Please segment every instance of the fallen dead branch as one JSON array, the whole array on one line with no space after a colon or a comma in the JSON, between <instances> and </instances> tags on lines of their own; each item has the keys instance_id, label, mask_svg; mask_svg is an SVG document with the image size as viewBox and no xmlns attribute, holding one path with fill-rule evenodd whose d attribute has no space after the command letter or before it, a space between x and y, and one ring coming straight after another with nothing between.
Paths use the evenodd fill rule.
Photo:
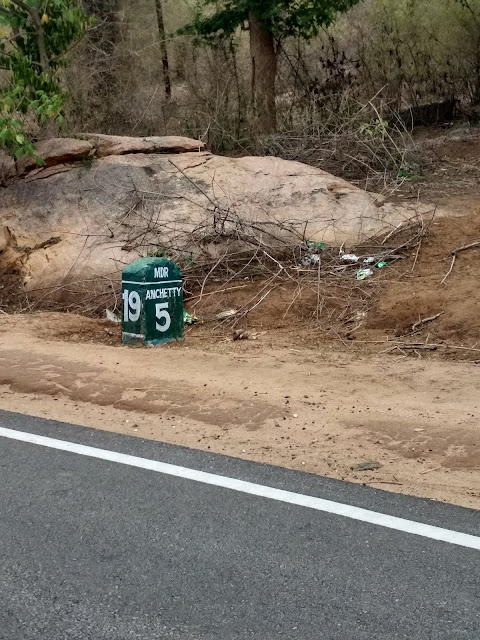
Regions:
<instances>
[{"instance_id":1,"label":"fallen dead branch","mask_svg":"<svg viewBox=\"0 0 480 640\"><path fill-rule=\"evenodd\" d=\"M443 310L442 312L439 313L429 317L422 319L415 323L412 327L412 332L414 332L424 325L431 322L435 320L444 314Z\"/></svg>"},{"instance_id":2,"label":"fallen dead branch","mask_svg":"<svg viewBox=\"0 0 480 640\"><path fill-rule=\"evenodd\" d=\"M423 235L420 239L420 240L417 247L415 256L411 271L413 273L415 270L418 260L420 252L422 245L423 239Z\"/></svg>"},{"instance_id":3,"label":"fallen dead branch","mask_svg":"<svg viewBox=\"0 0 480 640\"><path fill-rule=\"evenodd\" d=\"M468 249L478 247L480 246L480 240L460 247L456 249L451 253L454 254L455 254Z\"/></svg>"},{"instance_id":4,"label":"fallen dead branch","mask_svg":"<svg viewBox=\"0 0 480 640\"><path fill-rule=\"evenodd\" d=\"M454 253L452 257L452 259L450 267L448 271L442 280L440 284L443 285L446 281L452 272L453 270L456 259L456 253Z\"/></svg>"},{"instance_id":5,"label":"fallen dead branch","mask_svg":"<svg viewBox=\"0 0 480 640\"><path fill-rule=\"evenodd\" d=\"M438 343L418 343L396 342L381 340L379 341L363 341L364 343L371 344L391 344L390 348L384 351L384 354L398 349L405 350L426 350L433 351L438 349L455 350L459 350L480 353L480 348L469 347L457 345Z\"/></svg>"},{"instance_id":6,"label":"fallen dead branch","mask_svg":"<svg viewBox=\"0 0 480 640\"><path fill-rule=\"evenodd\" d=\"M480 247L480 240L462 246L452 251L451 256L452 254L452 259L450 267L444 278L442 280L440 284L444 284L452 272L453 270L457 255L457 253L473 248Z\"/></svg>"}]
</instances>

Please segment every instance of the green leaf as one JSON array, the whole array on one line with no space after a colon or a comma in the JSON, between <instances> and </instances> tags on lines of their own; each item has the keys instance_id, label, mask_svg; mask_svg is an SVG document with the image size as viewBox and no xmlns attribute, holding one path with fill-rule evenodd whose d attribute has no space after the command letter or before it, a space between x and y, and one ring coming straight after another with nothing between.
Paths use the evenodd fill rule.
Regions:
<instances>
[{"instance_id":1,"label":"green leaf","mask_svg":"<svg viewBox=\"0 0 480 640\"><path fill-rule=\"evenodd\" d=\"M5 148L16 158L34 153L34 146L23 124L24 117L28 113L34 115L41 126L54 117L60 125L64 123L62 111L65 99L62 92L61 81L55 73L66 65L65 54L81 36L90 22L82 11L81 0L23 0L27 5L36 9L40 15L48 15L48 21L44 20L45 47L50 67L46 73L42 68L38 37L28 13L10 0L0 0L0 7L4 7L0 13L0 66L7 68L0 86L0 145ZM15 41L15 46L6 45L4 41L12 32L22 34Z\"/></svg>"}]
</instances>

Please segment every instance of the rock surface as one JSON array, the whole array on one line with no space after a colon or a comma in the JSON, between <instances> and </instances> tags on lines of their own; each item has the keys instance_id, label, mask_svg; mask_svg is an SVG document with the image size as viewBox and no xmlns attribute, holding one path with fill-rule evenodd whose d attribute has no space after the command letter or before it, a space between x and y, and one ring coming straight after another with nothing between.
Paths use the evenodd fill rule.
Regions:
<instances>
[{"instance_id":1,"label":"rock surface","mask_svg":"<svg viewBox=\"0 0 480 640\"><path fill-rule=\"evenodd\" d=\"M129 137L99 134L84 134L84 138L89 141L96 150L98 157L104 157L112 155L121 155L135 153L180 153L200 151L204 150L205 146L203 142L185 137L175 136L153 137Z\"/></svg>"},{"instance_id":2,"label":"rock surface","mask_svg":"<svg viewBox=\"0 0 480 640\"><path fill-rule=\"evenodd\" d=\"M37 153L43 160L46 167L50 167L67 162L81 159L93 153L94 149L93 145L89 142L73 138L61 138L59 139L50 139L39 141L36 145ZM17 161L17 173L23 173L26 171L38 168L36 161L30 157L24 157Z\"/></svg>"},{"instance_id":3,"label":"rock surface","mask_svg":"<svg viewBox=\"0 0 480 640\"><path fill-rule=\"evenodd\" d=\"M15 164L14 160L10 156L4 152L0 150L0 185L6 182L10 178L14 176L16 171Z\"/></svg>"},{"instance_id":4,"label":"rock surface","mask_svg":"<svg viewBox=\"0 0 480 640\"><path fill-rule=\"evenodd\" d=\"M34 171L0 190L0 225L8 226L17 250L23 250L22 267L26 288L35 289L67 280L108 276L117 280L123 266L139 256L174 247L178 255L216 254L245 247L245 243L298 246L306 240L321 241L339 246L343 243L353 245L359 240L392 228L412 215L412 210L385 204L379 198L325 172L300 163L269 157L226 158L205 152L167 153L133 153L141 140L157 150L180 149L182 145L199 145L198 141L178 138L135 139L129 142L108 135L81 141L83 152L89 153L89 144L101 154L109 147L124 155L111 155L94 160L93 165L64 166ZM59 141L57 157L63 157L70 142Z\"/></svg>"},{"instance_id":5,"label":"rock surface","mask_svg":"<svg viewBox=\"0 0 480 640\"><path fill-rule=\"evenodd\" d=\"M10 233L8 227L4 226L0 227L0 253L3 253L6 249L9 243L10 237Z\"/></svg>"}]
</instances>

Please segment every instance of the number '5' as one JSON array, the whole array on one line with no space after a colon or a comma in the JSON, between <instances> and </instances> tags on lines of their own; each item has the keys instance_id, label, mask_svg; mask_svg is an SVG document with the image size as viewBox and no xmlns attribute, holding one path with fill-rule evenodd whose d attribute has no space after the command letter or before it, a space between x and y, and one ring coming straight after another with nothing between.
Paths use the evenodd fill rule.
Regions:
<instances>
[{"instance_id":1,"label":"number '5'","mask_svg":"<svg viewBox=\"0 0 480 640\"><path fill-rule=\"evenodd\" d=\"M156 303L155 307L156 309L156 317L158 321L164 321L163 324L156 322L156 329L161 332L166 332L170 328L171 324L171 317L168 311L167 312L168 306L168 301L163 303Z\"/></svg>"}]
</instances>

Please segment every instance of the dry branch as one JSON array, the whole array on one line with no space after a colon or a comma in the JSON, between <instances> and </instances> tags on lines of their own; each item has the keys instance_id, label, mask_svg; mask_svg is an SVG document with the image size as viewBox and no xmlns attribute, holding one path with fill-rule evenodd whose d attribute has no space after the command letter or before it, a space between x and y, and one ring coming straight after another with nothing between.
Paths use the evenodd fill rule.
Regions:
<instances>
[{"instance_id":1,"label":"dry branch","mask_svg":"<svg viewBox=\"0 0 480 640\"><path fill-rule=\"evenodd\" d=\"M443 310L442 312L436 314L432 316L422 319L415 323L412 327L412 332L414 332L421 327L426 324L435 320L444 314Z\"/></svg>"},{"instance_id":2,"label":"dry branch","mask_svg":"<svg viewBox=\"0 0 480 640\"><path fill-rule=\"evenodd\" d=\"M452 257L452 261L449 269L447 273L441 282L443 285L447 279L452 272L457 257L457 253L473 248L480 247L480 240L462 246L453 250L451 253Z\"/></svg>"},{"instance_id":3,"label":"dry branch","mask_svg":"<svg viewBox=\"0 0 480 640\"><path fill-rule=\"evenodd\" d=\"M455 254L461 251L463 251L472 248L479 247L480 245L480 240L479 240L460 247L451 252L453 253L451 254Z\"/></svg>"},{"instance_id":4,"label":"dry branch","mask_svg":"<svg viewBox=\"0 0 480 640\"><path fill-rule=\"evenodd\" d=\"M480 353L480 348L466 347L466 346L437 343L416 343L396 342L392 344L392 342L388 341L392 345L392 347L384 352L392 351L396 349L413 350L428 350L433 351L438 349L455 350L460 350ZM386 344L386 341L368 341L372 344Z\"/></svg>"},{"instance_id":5,"label":"dry branch","mask_svg":"<svg viewBox=\"0 0 480 640\"><path fill-rule=\"evenodd\" d=\"M438 466L440 467L433 468L420 472L420 475L424 475L441 469L442 467Z\"/></svg>"},{"instance_id":6,"label":"dry branch","mask_svg":"<svg viewBox=\"0 0 480 640\"><path fill-rule=\"evenodd\" d=\"M452 273L456 259L456 253L453 253L450 267L448 271L442 280L440 284L443 285L446 281L451 273Z\"/></svg>"}]
</instances>

